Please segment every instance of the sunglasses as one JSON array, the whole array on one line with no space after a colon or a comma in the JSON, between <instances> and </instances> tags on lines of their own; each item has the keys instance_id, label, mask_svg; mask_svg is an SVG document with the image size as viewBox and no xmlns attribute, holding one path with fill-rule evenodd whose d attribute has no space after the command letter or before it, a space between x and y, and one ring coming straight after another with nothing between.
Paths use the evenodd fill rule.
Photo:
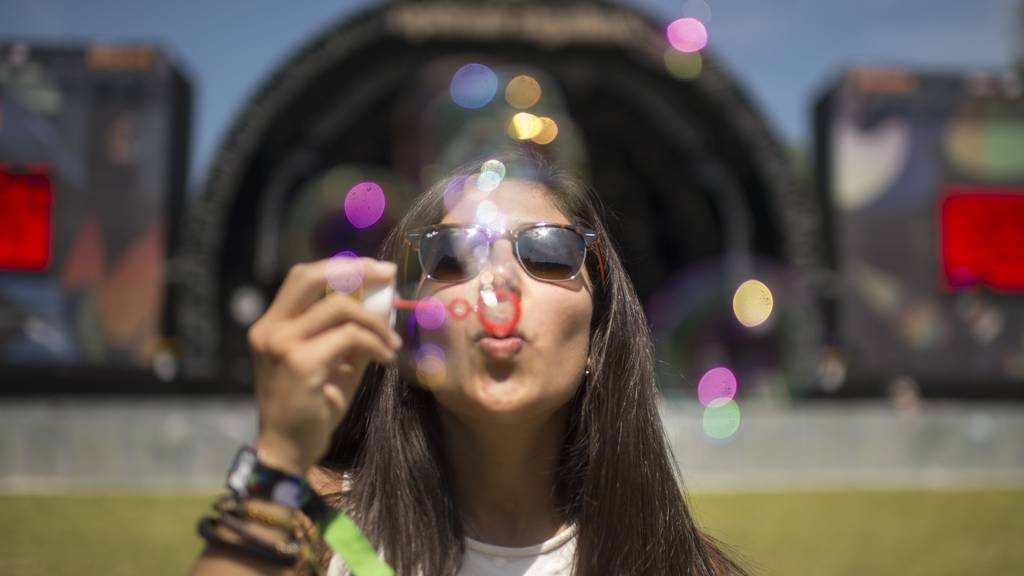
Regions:
<instances>
[{"instance_id":1,"label":"sunglasses","mask_svg":"<svg viewBox=\"0 0 1024 576\"><path fill-rule=\"evenodd\" d=\"M461 282L475 277L489 259L491 245L501 239L510 238L517 261L531 277L543 281L564 281L576 278L583 268L588 248L595 251L602 280L605 273L596 232L582 226L542 223L524 224L510 231L495 231L482 226L450 224L440 224L416 230L406 236L406 246L417 252L420 265L428 278L440 282Z\"/></svg>"}]
</instances>

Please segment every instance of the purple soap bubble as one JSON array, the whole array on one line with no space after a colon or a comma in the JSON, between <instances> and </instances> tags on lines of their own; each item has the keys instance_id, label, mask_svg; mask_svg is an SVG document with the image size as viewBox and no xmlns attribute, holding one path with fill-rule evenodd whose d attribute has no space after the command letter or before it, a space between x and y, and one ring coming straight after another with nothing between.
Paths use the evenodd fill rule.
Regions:
<instances>
[{"instance_id":1,"label":"purple soap bubble","mask_svg":"<svg viewBox=\"0 0 1024 576\"><path fill-rule=\"evenodd\" d=\"M717 400L722 402L731 399L735 396L737 385L736 378L732 371L725 367L717 367L711 369L704 374L700 380L698 386L698 399L702 405L708 406Z\"/></svg>"},{"instance_id":2,"label":"purple soap bubble","mask_svg":"<svg viewBox=\"0 0 1024 576\"><path fill-rule=\"evenodd\" d=\"M446 355L443 349L437 345L424 342L416 352L416 359L418 363L422 362L428 358L436 358L442 362L446 362Z\"/></svg>"},{"instance_id":3,"label":"purple soap bubble","mask_svg":"<svg viewBox=\"0 0 1024 576\"><path fill-rule=\"evenodd\" d=\"M415 314L417 322L422 328L429 330L436 330L442 326L446 317L446 312L444 304L432 297L426 297L417 302L415 310Z\"/></svg>"},{"instance_id":4,"label":"purple soap bubble","mask_svg":"<svg viewBox=\"0 0 1024 576\"><path fill-rule=\"evenodd\" d=\"M386 203L385 195L381 186L374 182L369 181L358 183L350 188L345 197L344 208L347 219L355 227L361 229L368 228L377 222L383 214Z\"/></svg>"},{"instance_id":5,"label":"purple soap bubble","mask_svg":"<svg viewBox=\"0 0 1024 576\"><path fill-rule=\"evenodd\" d=\"M451 179L446 186L443 199L445 207L448 211L452 211L462 200L465 196L465 192L464 187L469 175L460 175Z\"/></svg>"}]
</instances>

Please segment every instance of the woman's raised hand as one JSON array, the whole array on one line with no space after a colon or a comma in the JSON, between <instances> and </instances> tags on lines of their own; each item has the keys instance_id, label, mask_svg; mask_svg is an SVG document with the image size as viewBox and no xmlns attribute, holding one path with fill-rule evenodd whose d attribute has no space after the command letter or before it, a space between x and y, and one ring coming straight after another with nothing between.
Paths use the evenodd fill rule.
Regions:
<instances>
[{"instance_id":1,"label":"woman's raised hand","mask_svg":"<svg viewBox=\"0 0 1024 576\"><path fill-rule=\"evenodd\" d=\"M301 475L326 453L332 432L345 416L370 361L393 362L402 340L384 318L370 311L355 297L330 291L327 297L328 273L337 274L337 267L326 259L293 266L267 311L248 329L248 341L253 359L255 393L259 408L260 428L255 445L266 465ZM347 264L357 268L356 280L370 286L391 282L396 270L395 264L365 258L351 259Z\"/></svg>"}]
</instances>

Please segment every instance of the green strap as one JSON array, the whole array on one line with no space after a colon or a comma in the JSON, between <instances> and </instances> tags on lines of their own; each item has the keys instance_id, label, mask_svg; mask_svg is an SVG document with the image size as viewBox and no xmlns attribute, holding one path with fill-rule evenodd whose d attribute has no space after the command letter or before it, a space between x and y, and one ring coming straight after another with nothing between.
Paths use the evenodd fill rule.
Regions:
<instances>
[{"instance_id":1,"label":"green strap","mask_svg":"<svg viewBox=\"0 0 1024 576\"><path fill-rule=\"evenodd\" d=\"M323 532L323 539L343 560L353 576L394 576L394 570L385 562L378 557L376 552L359 528L347 514L339 513L329 520Z\"/></svg>"}]
</instances>

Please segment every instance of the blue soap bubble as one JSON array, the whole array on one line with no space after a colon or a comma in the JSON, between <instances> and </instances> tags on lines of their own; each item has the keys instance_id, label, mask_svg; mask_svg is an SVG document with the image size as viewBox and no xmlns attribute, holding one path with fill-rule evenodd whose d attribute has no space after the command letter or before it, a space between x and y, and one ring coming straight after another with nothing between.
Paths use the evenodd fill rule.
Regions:
<instances>
[{"instance_id":1,"label":"blue soap bubble","mask_svg":"<svg viewBox=\"0 0 1024 576\"><path fill-rule=\"evenodd\" d=\"M478 63L471 63L463 66L456 71L452 78L450 89L453 101L462 108L475 109L481 108L489 103L497 93L498 83L497 75L488 66Z\"/></svg>"}]
</instances>

